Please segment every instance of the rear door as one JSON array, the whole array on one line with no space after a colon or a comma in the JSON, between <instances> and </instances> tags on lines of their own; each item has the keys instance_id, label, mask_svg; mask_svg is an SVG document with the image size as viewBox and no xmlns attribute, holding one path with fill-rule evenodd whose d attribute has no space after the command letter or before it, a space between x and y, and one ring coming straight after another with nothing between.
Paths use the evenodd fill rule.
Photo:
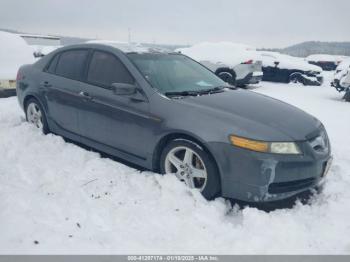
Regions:
<instances>
[{"instance_id":1,"label":"rear door","mask_svg":"<svg viewBox=\"0 0 350 262\"><path fill-rule=\"evenodd\" d=\"M78 109L81 105L83 101L80 91L84 84L81 82L87 61L89 51L86 49L77 49L75 50L71 50L60 53L54 57L46 71L45 78L41 84L45 88L48 107L49 116L59 130L77 134L79 134L78 117Z\"/></svg>"},{"instance_id":2,"label":"rear door","mask_svg":"<svg viewBox=\"0 0 350 262\"><path fill-rule=\"evenodd\" d=\"M142 146L145 140L150 138L152 134L150 126L155 121L150 121L149 116L149 105L146 97L142 100L134 99L133 95L116 95L113 90L112 83L116 83L135 84L135 80L123 63L117 56L109 52L96 50L93 53L87 70L86 83L81 91L91 98L86 101L81 109L79 118L82 135L86 138L125 153L141 158L145 158L148 152L146 147Z\"/></svg>"}]
</instances>

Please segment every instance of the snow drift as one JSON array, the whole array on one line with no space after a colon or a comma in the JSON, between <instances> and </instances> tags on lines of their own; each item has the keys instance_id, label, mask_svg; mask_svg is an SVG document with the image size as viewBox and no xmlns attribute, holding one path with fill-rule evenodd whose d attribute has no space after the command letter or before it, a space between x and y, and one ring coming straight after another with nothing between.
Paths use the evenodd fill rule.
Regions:
<instances>
[{"instance_id":1,"label":"snow drift","mask_svg":"<svg viewBox=\"0 0 350 262\"><path fill-rule=\"evenodd\" d=\"M324 191L312 199L309 205L298 204L292 209L281 209L268 213L252 208L239 209L220 199L208 202L198 192L188 189L172 175L163 176L149 172L140 172L121 163L102 157L98 154L66 142L60 137L50 134L45 136L24 121L24 115L17 103L16 98L0 99L0 254L110 254L144 253L196 254L200 253L215 254L350 254L350 190L350 157L349 150L350 140L349 103L341 102L341 96L325 81L323 86L313 88L292 84L288 85L263 82L258 92L289 102L318 117L328 130L334 154L334 163L326 180Z\"/></svg>"}]
</instances>

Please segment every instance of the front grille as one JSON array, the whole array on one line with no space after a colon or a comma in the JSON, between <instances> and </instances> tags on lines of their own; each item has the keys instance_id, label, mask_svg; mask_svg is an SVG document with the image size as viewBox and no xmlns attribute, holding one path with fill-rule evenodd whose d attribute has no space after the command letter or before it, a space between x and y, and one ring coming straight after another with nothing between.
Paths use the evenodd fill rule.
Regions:
<instances>
[{"instance_id":1,"label":"front grille","mask_svg":"<svg viewBox=\"0 0 350 262\"><path fill-rule=\"evenodd\" d=\"M308 178L306 179L293 181L289 182L285 182L273 183L269 185L268 192L271 194L276 194L290 192L308 188L314 185L316 181L316 178Z\"/></svg>"}]
</instances>

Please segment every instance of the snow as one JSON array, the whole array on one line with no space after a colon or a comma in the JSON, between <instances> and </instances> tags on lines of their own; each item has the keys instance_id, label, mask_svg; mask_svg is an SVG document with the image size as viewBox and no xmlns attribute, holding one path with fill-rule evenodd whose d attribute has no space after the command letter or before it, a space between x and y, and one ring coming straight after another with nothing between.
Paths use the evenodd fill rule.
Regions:
<instances>
[{"instance_id":1,"label":"snow","mask_svg":"<svg viewBox=\"0 0 350 262\"><path fill-rule=\"evenodd\" d=\"M257 51L256 53L255 48L248 45L229 42L204 42L192 46L187 48L180 48L176 50L176 51L186 55L198 61L206 61L211 62L217 64L222 64L233 67L243 62L250 60L256 60L257 56Z\"/></svg>"},{"instance_id":2,"label":"snow","mask_svg":"<svg viewBox=\"0 0 350 262\"><path fill-rule=\"evenodd\" d=\"M337 66L336 71L337 72L347 69L350 69L350 58L344 60Z\"/></svg>"},{"instance_id":3,"label":"snow","mask_svg":"<svg viewBox=\"0 0 350 262\"><path fill-rule=\"evenodd\" d=\"M202 198L198 192L188 189L171 175L162 176L151 172L142 172L65 141L60 137L50 134L45 136L24 121L24 115L17 103L16 98L0 99L0 253L5 254L155 254L163 253L190 254L206 253L211 254L350 254L350 157L349 150L350 140L349 103L343 102L339 93L328 84L333 74L327 74L325 83L319 87L307 87L300 85L263 82L253 90L293 104L318 117L324 124L330 136L334 157L334 161L322 193L312 198L310 203L305 205L298 203L291 209L279 209L269 213L250 207L239 209L236 205L233 209L229 202L219 199L209 202Z\"/></svg>"},{"instance_id":4,"label":"snow","mask_svg":"<svg viewBox=\"0 0 350 262\"><path fill-rule=\"evenodd\" d=\"M33 54L33 48L26 44L26 43L19 35L5 32L0 30L0 46L1 44L0 53L0 80L12 80L16 79L16 75L19 67L25 64L29 64L35 62Z\"/></svg>"},{"instance_id":5,"label":"snow","mask_svg":"<svg viewBox=\"0 0 350 262\"><path fill-rule=\"evenodd\" d=\"M339 63L345 59L350 58L346 56L333 55L325 54L312 54L314 55L310 55L304 59L306 59L306 61L311 61L316 62L321 61L325 61Z\"/></svg>"},{"instance_id":6,"label":"snow","mask_svg":"<svg viewBox=\"0 0 350 262\"><path fill-rule=\"evenodd\" d=\"M61 47L63 46L55 46L39 45L31 45L31 47L36 51L33 51L37 54L47 55L48 54L52 52Z\"/></svg>"},{"instance_id":7,"label":"snow","mask_svg":"<svg viewBox=\"0 0 350 262\"><path fill-rule=\"evenodd\" d=\"M294 57L276 52L264 51L256 51L255 48L248 45L229 42L203 42L187 48L181 48L176 50L198 61L200 61L211 69L215 68L216 65L227 66L233 67L243 62L250 61L248 60L262 61L264 67L275 66L275 62L279 62L279 67L286 69L297 69L307 71L322 72L322 68L315 65L311 65L302 58ZM213 62L215 66L210 66Z\"/></svg>"},{"instance_id":8,"label":"snow","mask_svg":"<svg viewBox=\"0 0 350 262\"><path fill-rule=\"evenodd\" d=\"M350 59L346 59L343 61L338 65L334 74L334 79L336 79L340 80L340 84L341 86L346 88L350 87Z\"/></svg>"},{"instance_id":9,"label":"snow","mask_svg":"<svg viewBox=\"0 0 350 262\"><path fill-rule=\"evenodd\" d=\"M123 41L109 40L100 40L96 39L98 40L92 40L86 41L86 43L95 44L99 44L108 45L119 49L123 51L124 52L146 52L150 49L146 47L145 47L140 44L124 42Z\"/></svg>"},{"instance_id":10,"label":"snow","mask_svg":"<svg viewBox=\"0 0 350 262\"><path fill-rule=\"evenodd\" d=\"M305 71L322 72L322 68L318 66L310 64L307 62L302 58L290 56L289 55L283 54L276 52L265 51L261 51L260 54L262 62L264 67L275 67L275 62L279 62L278 66L279 68L288 69L297 69Z\"/></svg>"}]
</instances>

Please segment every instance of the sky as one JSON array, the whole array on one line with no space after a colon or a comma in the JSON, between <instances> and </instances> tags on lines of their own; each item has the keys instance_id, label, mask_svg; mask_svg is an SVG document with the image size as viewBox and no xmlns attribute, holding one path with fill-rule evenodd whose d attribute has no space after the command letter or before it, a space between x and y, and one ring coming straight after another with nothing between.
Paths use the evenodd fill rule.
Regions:
<instances>
[{"instance_id":1,"label":"sky","mask_svg":"<svg viewBox=\"0 0 350 262\"><path fill-rule=\"evenodd\" d=\"M229 41L248 44L258 47L284 47L301 42L314 40L323 41L350 41L350 0L344 0L180 0L38 0L0 0L0 28L13 29L31 33L51 34L124 41L128 41L129 37L135 42L143 42L163 44L193 44L205 41Z\"/></svg>"}]
</instances>

